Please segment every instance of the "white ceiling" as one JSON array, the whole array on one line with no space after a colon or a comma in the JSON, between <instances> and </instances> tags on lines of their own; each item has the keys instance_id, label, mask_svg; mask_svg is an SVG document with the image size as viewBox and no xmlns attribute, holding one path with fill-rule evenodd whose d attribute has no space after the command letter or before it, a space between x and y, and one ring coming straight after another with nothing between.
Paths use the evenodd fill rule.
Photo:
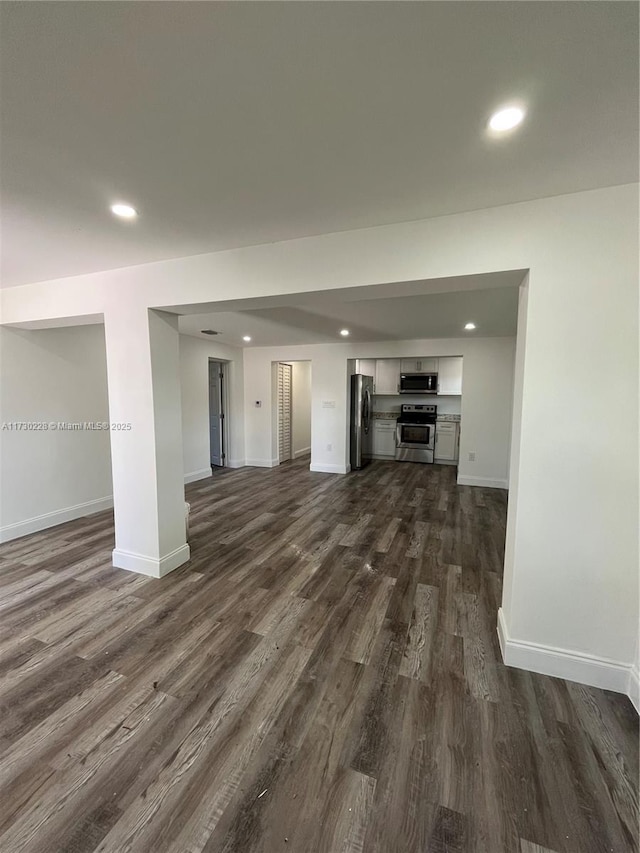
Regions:
<instances>
[{"instance_id":1,"label":"white ceiling","mask_svg":"<svg viewBox=\"0 0 640 853\"><path fill-rule=\"evenodd\" d=\"M345 342L361 342L459 337L470 334L483 337L516 335L518 295L517 285L523 276L517 272L495 276L494 286L486 289L463 290L384 298L354 298L349 291L325 292L308 297L297 305L294 299L291 305L233 311L220 311L178 317L180 333L203 337L202 330L211 329L220 333L212 339L231 346L269 346ZM464 324L474 322L477 328L472 332L465 332ZM350 331L348 339L339 335L343 327ZM253 338L249 344L242 341L244 334ZM490 277L478 277L480 283Z\"/></svg>"},{"instance_id":2,"label":"white ceiling","mask_svg":"<svg viewBox=\"0 0 640 853\"><path fill-rule=\"evenodd\" d=\"M12 285L232 247L426 217L638 180L638 17L635 3L476 3L228 3L2 3L2 283ZM507 140L490 140L484 130L492 109L514 98L526 101L528 121ZM142 213L137 224L125 224L110 217L107 206L118 199L133 203Z\"/></svg>"}]
</instances>

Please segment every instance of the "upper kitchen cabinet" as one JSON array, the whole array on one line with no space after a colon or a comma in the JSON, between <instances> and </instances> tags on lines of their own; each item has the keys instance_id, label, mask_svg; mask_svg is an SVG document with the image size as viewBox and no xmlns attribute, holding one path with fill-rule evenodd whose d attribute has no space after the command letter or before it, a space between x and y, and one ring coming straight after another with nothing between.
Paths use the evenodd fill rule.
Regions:
<instances>
[{"instance_id":1,"label":"upper kitchen cabinet","mask_svg":"<svg viewBox=\"0 0 640 853\"><path fill-rule=\"evenodd\" d=\"M375 382L376 372L376 359L356 359L356 373L372 377Z\"/></svg>"},{"instance_id":2,"label":"upper kitchen cabinet","mask_svg":"<svg viewBox=\"0 0 640 853\"><path fill-rule=\"evenodd\" d=\"M462 381L463 357L444 357L438 359L438 395L448 395L457 396L462 394Z\"/></svg>"},{"instance_id":3,"label":"upper kitchen cabinet","mask_svg":"<svg viewBox=\"0 0 640 853\"><path fill-rule=\"evenodd\" d=\"M397 359L377 359L375 363L375 378L374 393L379 394L396 395L399 393L400 371L400 361Z\"/></svg>"},{"instance_id":4,"label":"upper kitchen cabinet","mask_svg":"<svg viewBox=\"0 0 640 853\"><path fill-rule=\"evenodd\" d=\"M401 373L438 373L438 358L417 358L415 359L401 359Z\"/></svg>"}]
</instances>

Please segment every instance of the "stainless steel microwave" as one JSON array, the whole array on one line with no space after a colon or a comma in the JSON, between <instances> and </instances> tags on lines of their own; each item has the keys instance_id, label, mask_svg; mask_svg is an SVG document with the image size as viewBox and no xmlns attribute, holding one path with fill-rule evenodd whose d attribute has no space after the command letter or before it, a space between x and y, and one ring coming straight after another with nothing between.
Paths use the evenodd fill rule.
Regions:
<instances>
[{"instance_id":1,"label":"stainless steel microwave","mask_svg":"<svg viewBox=\"0 0 640 853\"><path fill-rule=\"evenodd\" d=\"M404 373L400 375L400 394L412 394L416 395L423 394L437 394L438 378L438 374L434 373Z\"/></svg>"}]
</instances>

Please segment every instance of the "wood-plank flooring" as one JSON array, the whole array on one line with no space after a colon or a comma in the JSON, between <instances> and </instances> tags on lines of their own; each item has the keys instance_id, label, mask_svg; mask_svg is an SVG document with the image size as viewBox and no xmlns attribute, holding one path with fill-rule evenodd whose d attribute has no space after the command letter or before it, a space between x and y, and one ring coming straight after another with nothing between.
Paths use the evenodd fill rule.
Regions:
<instances>
[{"instance_id":1,"label":"wood-plank flooring","mask_svg":"<svg viewBox=\"0 0 640 853\"><path fill-rule=\"evenodd\" d=\"M496 615L500 599L506 504L505 491L456 486L453 467L378 462L346 477L308 472L308 459L271 469L228 470L186 488L191 506L191 563L158 581L111 568L112 516L106 512L0 546L0 852L5 853L164 853L533 853L630 853L638 847L638 719L626 697L502 666L497 642Z\"/></svg>"}]
</instances>

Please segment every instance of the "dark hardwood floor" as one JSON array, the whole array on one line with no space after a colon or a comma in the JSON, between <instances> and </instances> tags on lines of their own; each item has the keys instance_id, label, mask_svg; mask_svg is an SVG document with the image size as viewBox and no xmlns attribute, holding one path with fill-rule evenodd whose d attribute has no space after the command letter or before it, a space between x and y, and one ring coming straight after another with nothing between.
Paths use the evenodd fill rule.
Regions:
<instances>
[{"instance_id":1,"label":"dark hardwood floor","mask_svg":"<svg viewBox=\"0 0 640 853\"><path fill-rule=\"evenodd\" d=\"M0 711L0 851L139 853L356 853L627 853L638 850L638 719L626 697L502 666L497 642L495 617L500 603L506 492L456 486L454 468L380 462L347 477L309 473L306 459L271 470L247 469L225 472L190 486L192 561L162 580L147 579L110 567L113 530L108 512L0 546Z\"/></svg>"}]
</instances>

